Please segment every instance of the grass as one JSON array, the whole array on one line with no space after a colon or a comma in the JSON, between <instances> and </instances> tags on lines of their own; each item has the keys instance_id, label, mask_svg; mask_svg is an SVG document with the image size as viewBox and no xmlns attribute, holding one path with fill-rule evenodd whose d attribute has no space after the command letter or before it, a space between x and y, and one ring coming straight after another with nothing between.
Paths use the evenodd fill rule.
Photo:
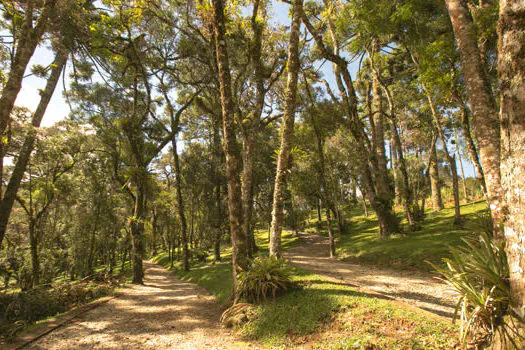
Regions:
<instances>
[{"instance_id":1,"label":"grass","mask_svg":"<svg viewBox=\"0 0 525 350\"><path fill-rule=\"evenodd\" d=\"M425 312L401 307L398 304L356 291L347 285L335 282L304 270L296 269L293 281L302 287L290 291L274 301L266 302L254 308L255 315L237 331L248 340L254 339L269 347L294 346L307 343L318 348L353 348L357 343L359 348L369 348L373 345L391 349L402 348L429 348L434 349L451 348L457 337L457 329L450 322L437 318ZM174 264L174 270L182 279L196 283L205 288L217 298L218 303L225 305L231 295L232 275L230 261L225 261L220 263L203 263L193 266L190 272L182 272L178 264ZM169 268L169 262L166 254L160 254L153 258L154 261Z\"/></svg>"},{"instance_id":2,"label":"grass","mask_svg":"<svg viewBox=\"0 0 525 350\"><path fill-rule=\"evenodd\" d=\"M455 228L453 222L454 208L448 208L436 213L429 210L420 230L403 234L393 235L386 239L380 239L377 219L372 210L367 218L360 208L350 211L346 218L349 223L346 234L337 236L337 253L340 259L356 262L403 269L414 269L426 272L434 270L426 260L438 266L442 264L442 258L451 256L449 247L463 244L461 238L471 234L475 228L477 215L487 208L485 202L477 202L461 206L461 213L464 219L463 228ZM316 220L310 222L307 230L315 230L318 224ZM407 224L403 219L401 224ZM326 233L321 228L320 233ZM400 212L400 217L404 214Z\"/></svg>"},{"instance_id":3,"label":"grass","mask_svg":"<svg viewBox=\"0 0 525 350\"><path fill-rule=\"evenodd\" d=\"M290 291L273 302L266 302L254 307L254 315L237 330L247 339L254 339L270 347L293 346L304 346L322 349L373 349L377 348L400 349L448 349L457 346L458 330L456 325L428 313L357 291L345 284L333 281L307 271L295 269L294 282L301 287ZM424 261L441 264L441 258L450 256L449 247L462 244L461 239L476 230L477 216L487 207L483 201L461 206L464 222L462 229L453 226L453 208L447 208L438 213L429 212L419 231L396 235L386 239L380 239L377 220L373 212L366 218L359 209L349 210L350 223L347 234L338 236L337 252L340 258L383 266L429 271L433 268ZM228 302L231 292L232 278L230 256L227 249L225 262L218 263L206 262L193 266L190 272L183 272L177 263L174 269L181 278L202 285L223 305ZM268 253L268 238L266 230L256 230L256 239L262 256ZM289 232L283 232L283 248L287 249L300 244L300 239ZM169 265L167 255L159 255L153 260L165 266ZM324 233L316 221L311 221L306 229Z\"/></svg>"}]
</instances>

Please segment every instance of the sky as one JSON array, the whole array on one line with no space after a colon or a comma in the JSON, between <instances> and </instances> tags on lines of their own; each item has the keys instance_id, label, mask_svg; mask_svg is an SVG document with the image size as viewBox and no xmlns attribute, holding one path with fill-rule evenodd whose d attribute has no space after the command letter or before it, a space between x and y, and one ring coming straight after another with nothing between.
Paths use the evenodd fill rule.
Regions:
<instances>
[{"instance_id":1,"label":"sky","mask_svg":"<svg viewBox=\"0 0 525 350\"><path fill-rule=\"evenodd\" d=\"M45 80L29 75L30 67L35 64L40 64L47 67L53 60L53 54L51 50L45 46L37 47L37 49L28 67L27 76L23 81L22 88L16 100L16 105L24 106L33 111L36 109L40 98L39 93L39 89L43 89L45 85ZM63 96L64 86L62 76L59 83L47 108L41 125L46 128L67 117L70 113L70 109ZM275 23L289 26L291 21L289 7L289 5L279 1L273 1L272 6L273 16L270 16ZM318 61L319 70L331 86L336 86L331 64L327 62ZM465 174L468 177L475 176L475 171L472 162L468 159L463 159ZM354 62L349 65L350 72L354 80L358 67L358 62ZM67 77L69 70L69 65L66 69L66 75L65 84L67 89Z\"/></svg>"}]
</instances>

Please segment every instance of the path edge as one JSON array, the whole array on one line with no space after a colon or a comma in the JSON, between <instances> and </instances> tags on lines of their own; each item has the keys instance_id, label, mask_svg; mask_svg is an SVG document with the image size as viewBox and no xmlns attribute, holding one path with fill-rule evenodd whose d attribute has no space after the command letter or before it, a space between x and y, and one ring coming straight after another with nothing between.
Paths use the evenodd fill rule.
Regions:
<instances>
[{"instance_id":1,"label":"path edge","mask_svg":"<svg viewBox=\"0 0 525 350\"><path fill-rule=\"evenodd\" d=\"M46 335L76 318L84 313L94 309L120 296L120 292L115 292L113 295L100 298L89 303L72 308L61 315L47 320L37 325L34 325L31 329L24 331L18 336L14 337L14 341L1 345L2 349L9 350L16 350L21 349L36 341Z\"/></svg>"}]
</instances>

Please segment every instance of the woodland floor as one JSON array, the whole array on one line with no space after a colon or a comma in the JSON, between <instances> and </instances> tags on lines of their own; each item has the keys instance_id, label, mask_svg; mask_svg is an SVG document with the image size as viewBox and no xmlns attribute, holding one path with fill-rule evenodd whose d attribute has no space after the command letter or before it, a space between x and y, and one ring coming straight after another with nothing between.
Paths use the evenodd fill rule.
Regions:
<instances>
[{"instance_id":1,"label":"woodland floor","mask_svg":"<svg viewBox=\"0 0 525 350\"><path fill-rule=\"evenodd\" d=\"M399 270L363 264L355 264L334 259L329 257L328 239L322 236L313 234L300 234L303 244L292 248L285 251L285 256L295 265L303 269L344 282L359 290L372 291L444 317L452 318L457 300L457 295L449 286L427 273L411 270Z\"/></svg>"},{"instance_id":2,"label":"woodland floor","mask_svg":"<svg viewBox=\"0 0 525 350\"><path fill-rule=\"evenodd\" d=\"M229 330L221 328L219 324L221 309L212 296L202 288L190 282L181 281L174 274L163 267L144 261L145 273L144 285L135 285L124 288L120 292L119 297L80 316L68 324L61 327L28 346L29 349L166 349L170 348L183 349L234 349L257 348L241 341Z\"/></svg>"},{"instance_id":3,"label":"woodland floor","mask_svg":"<svg viewBox=\"0 0 525 350\"><path fill-rule=\"evenodd\" d=\"M252 342L248 343L230 330L222 328L218 325L222 309L214 298L204 289L190 282L180 280L173 273L161 266L145 261L145 284L125 287L119 292L119 297L85 313L26 347L32 349L169 349L232 349L261 348L259 344ZM302 234L301 245L286 250L286 256L294 265L345 284L358 291L376 293L380 299L388 298L428 311L440 316L451 317L453 313L455 294L443 283L433 278L427 273L412 271L403 271L368 265L360 265L328 258L327 238L314 234ZM306 340L300 348L312 348ZM329 334L331 329L324 329L323 333ZM298 344L292 344L287 345L295 348Z\"/></svg>"}]
</instances>

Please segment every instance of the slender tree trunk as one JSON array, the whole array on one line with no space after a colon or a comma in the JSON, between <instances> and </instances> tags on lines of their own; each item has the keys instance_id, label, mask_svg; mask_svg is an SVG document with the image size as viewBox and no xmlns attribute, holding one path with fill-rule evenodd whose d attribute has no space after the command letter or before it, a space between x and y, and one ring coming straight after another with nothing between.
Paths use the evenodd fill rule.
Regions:
<instances>
[{"instance_id":1,"label":"slender tree trunk","mask_svg":"<svg viewBox=\"0 0 525 350\"><path fill-rule=\"evenodd\" d=\"M134 211L134 217L131 223L132 258L133 266L133 271L132 284L143 284L144 271L143 270L143 260L145 251L144 246L144 231L145 209L145 179L139 179L137 182L137 190Z\"/></svg>"},{"instance_id":2,"label":"slender tree trunk","mask_svg":"<svg viewBox=\"0 0 525 350\"><path fill-rule=\"evenodd\" d=\"M397 128L395 115L391 115L391 124L392 136L398 159L398 165L401 175L402 183L400 187L400 192L403 199L403 203L406 217L409 224L410 231L414 231L418 228L415 220L412 205L413 207L413 201L409 182L408 171L406 163L404 156L400 137Z\"/></svg>"},{"instance_id":3,"label":"slender tree trunk","mask_svg":"<svg viewBox=\"0 0 525 350\"><path fill-rule=\"evenodd\" d=\"M456 133L454 133L454 134L456 141L456 149L455 156L459 163L459 167L461 175L462 185L463 194L465 202L466 203L470 202L469 201L466 184L465 174L464 171L462 159L459 150L459 144Z\"/></svg>"},{"instance_id":4,"label":"slender tree trunk","mask_svg":"<svg viewBox=\"0 0 525 350\"><path fill-rule=\"evenodd\" d=\"M476 177L482 189L484 196L487 197L487 191L484 172L480 161L478 153L471 131L469 119L468 108L465 106L461 106L461 123L463 131L464 136L466 141L466 148L470 158L474 165L476 173Z\"/></svg>"},{"instance_id":5,"label":"slender tree trunk","mask_svg":"<svg viewBox=\"0 0 525 350\"><path fill-rule=\"evenodd\" d=\"M397 152L396 150L394 137L392 134L391 139L390 146L392 154L392 165L394 184L394 201L396 205L400 205L402 202L400 186L399 181L399 164Z\"/></svg>"},{"instance_id":6,"label":"slender tree trunk","mask_svg":"<svg viewBox=\"0 0 525 350\"><path fill-rule=\"evenodd\" d=\"M440 119L435 107L433 100L428 91L424 88L427 94L427 98L432 114L435 124L437 133L441 141L444 153L450 166L451 171L453 188L454 206L455 215L454 216L454 224L459 225L461 222L460 206L459 195L459 181L457 171L456 158L450 154L442 127Z\"/></svg>"},{"instance_id":7,"label":"slender tree trunk","mask_svg":"<svg viewBox=\"0 0 525 350\"><path fill-rule=\"evenodd\" d=\"M31 128L25 138L14 168L10 177L0 204L0 244L5 234L9 219L16 196L27 167L31 154L33 150L37 132L48 105L56 88L57 83L66 63L68 54L64 50L59 50L56 55L51 72L41 96L39 103L32 117L31 124Z\"/></svg>"},{"instance_id":8,"label":"slender tree trunk","mask_svg":"<svg viewBox=\"0 0 525 350\"><path fill-rule=\"evenodd\" d=\"M239 269L246 269L248 265L247 242L246 235L242 228L243 217L242 194L240 176L239 159L239 151L237 143L235 128L235 107L232 94L231 75L229 65L229 60L226 39L226 31L224 13L224 0L212 0L213 6L213 26L215 41L222 110L224 141L224 147L226 158L226 173L228 184L228 201L230 225L232 244L233 286L233 300L234 304L238 302L239 296L237 285L237 273Z\"/></svg>"},{"instance_id":9,"label":"slender tree trunk","mask_svg":"<svg viewBox=\"0 0 525 350\"><path fill-rule=\"evenodd\" d=\"M283 124L281 134L281 143L279 152L274 190L274 194L272 210L272 223L270 243L270 256L281 256L281 237L284 218L283 208L284 204L287 175L290 168L290 155L293 143L294 121L295 117L297 84L300 65L299 54L299 43L302 7L302 0L294 0L287 66L287 83L285 92Z\"/></svg>"},{"instance_id":10,"label":"slender tree trunk","mask_svg":"<svg viewBox=\"0 0 525 350\"><path fill-rule=\"evenodd\" d=\"M182 193L182 184L180 164L179 157L177 149L177 139L174 135L172 142L172 152L174 160L175 174L175 182L177 202L177 213L180 221L181 227L181 233L182 255L183 267L184 271L189 271L190 268L189 263L189 253L188 248L187 229L187 225L184 206L184 201ZM172 127L178 128L178 125Z\"/></svg>"},{"instance_id":11,"label":"slender tree trunk","mask_svg":"<svg viewBox=\"0 0 525 350\"><path fill-rule=\"evenodd\" d=\"M37 229L35 219L30 218L29 228L30 248L31 257L32 273L32 286L34 287L40 283L40 267L38 249L38 236L36 231Z\"/></svg>"},{"instance_id":12,"label":"slender tree trunk","mask_svg":"<svg viewBox=\"0 0 525 350\"><path fill-rule=\"evenodd\" d=\"M327 224L329 243L329 253L331 258L335 257L336 253L335 248L335 243L333 231L331 213L332 209L335 209L332 199L332 195L327 185L326 176L326 172L324 150L323 139L320 131L315 119L314 113L312 113L311 118L312 125L316 136L318 156L319 158L319 179L321 183L322 194L324 198L326 213Z\"/></svg>"},{"instance_id":13,"label":"slender tree trunk","mask_svg":"<svg viewBox=\"0 0 525 350\"><path fill-rule=\"evenodd\" d=\"M243 228L248 240L247 244L249 256L252 256L258 249L256 244L252 227L252 221L254 189L253 177L254 175L253 169L255 161L255 149L257 142L257 136L260 132L261 126L260 120L264 107L266 93L265 82L264 63L262 60L262 39L265 26L266 16L266 0L255 0L251 20L251 25L253 32L253 44L251 47L251 56L254 67L254 75L256 87L255 107L245 124L247 125L243 128L244 151L243 158L242 185L243 215Z\"/></svg>"},{"instance_id":14,"label":"slender tree trunk","mask_svg":"<svg viewBox=\"0 0 525 350\"><path fill-rule=\"evenodd\" d=\"M217 262L221 261L221 254L220 249L222 234L222 216L221 193L221 177L220 168L222 161L221 153L220 134L220 121L214 128L214 133L213 137L214 147L215 172L214 176L215 188L215 208L214 243L214 260Z\"/></svg>"},{"instance_id":15,"label":"slender tree trunk","mask_svg":"<svg viewBox=\"0 0 525 350\"><path fill-rule=\"evenodd\" d=\"M436 139L433 140L434 144L432 148L429 159L429 172L431 189L433 209L436 212L440 211L444 208L441 193L441 188L439 176L439 169L437 160L437 153L435 145Z\"/></svg>"},{"instance_id":16,"label":"slender tree trunk","mask_svg":"<svg viewBox=\"0 0 525 350\"><path fill-rule=\"evenodd\" d=\"M88 260L88 275L92 275L93 273L93 264L95 252L96 237L96 233L98 229L99 218L100 210L100 206L97 206L97 212L91 232L90 240L90 244Z\"/></svg>"},{"instance_id":17,"label":"slender tree trunk","mask_svg":"<svg viewBox=\"0 0 525 350\"><path fill-rule=\"evenodd\" d=\"M502 133L501 168L503 201L505 205L505 219L503 227L510 273L511 299L513 309L521 318L525 320L525 59L525 3L521 0L501 0L498 28L499 36L498 70L501 101L500 106Z\"/></svg>"},{"instance_id":18,"label":"slender tree trunk","mask_svg":"<svg viewBox=\"0 0 525 350\"><path fill-rule=\"evenodd\" d=\"M372 110L375 129L375 154L377 158L377 171L375 174L375 178L378 194L386 197L384 198L391 201L391 193L388 181L387 163L386 158L384 131L384 122L381 89L378 79L374 76L372 80L373 106Z\"/></svg>"},{"instance_id":19,"label":"slender tree trunk","mask_svg":"<svg viewBox=\"0 0 525 350\"><path fill-rule=\"evenodd\" d=\"M500 198L501 177L500 172L500 127L495 100L485 68L483 64L478 46L475 26L465 0L446 0L447 6L459 51L470 105L472 112L474 131L478 141L479 153L484 172L487 191L487 200L490 206L495 231L497 236L501 236L499 224L503 221L503 210ZM520 1L515 1L517 5Z\"/></svg>"}]
</instances>

